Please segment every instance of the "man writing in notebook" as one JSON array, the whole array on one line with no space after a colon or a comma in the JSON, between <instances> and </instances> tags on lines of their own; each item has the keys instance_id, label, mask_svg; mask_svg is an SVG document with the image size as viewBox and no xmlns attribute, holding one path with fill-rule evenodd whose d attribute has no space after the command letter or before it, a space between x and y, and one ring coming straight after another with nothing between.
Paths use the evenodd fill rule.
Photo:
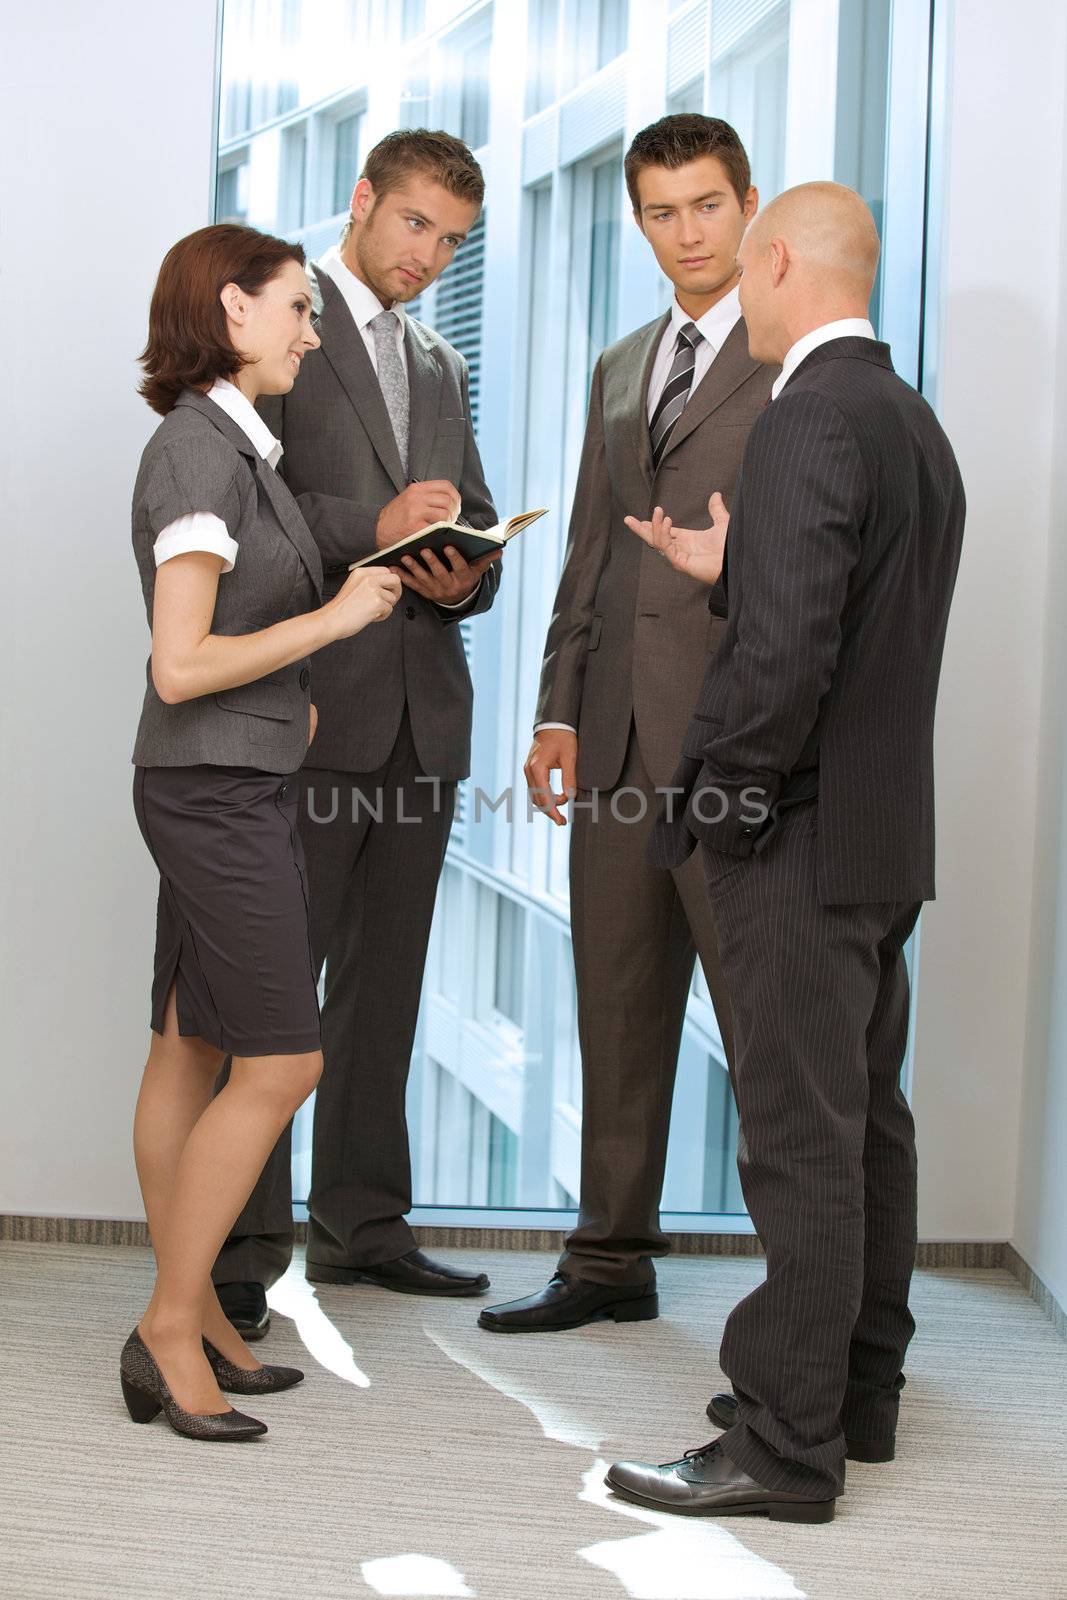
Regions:
<instances>
[{"instance_id":1,"label":"man writing in notebook","mask_svg":"<svg viewBox=\"0 0 1067 1600\"><path fill-rule=\"evenodd\" d=\"M302 774L301 830L308 867L312 959L325 976L322 1030L325 1063L315 1105L306 1274L315 1282L376 1284L410 1294L479 1294L489 1279L433 1262L418 1251L405 1215L412 1202L405 1096L430 924L453 813L456 783L469 771L472 688L457 620L489 609L497 588L498 556L468 563L454 550L440 558L402 560L406 597L371 648L332 647L320 653L313 681L320 722ZM313 269L321 302L316 325L321 345L271 422L285 449L281 467L320 548L328 593L344 581L348 565L435 522L461 518L476 529L497 523L473 432L466 360L403 308L444 272L478 219L484 192L482 173L466 145L445 133L411 130L388 135L368 155L342 238ZM247 1339L266 1331L265 1290L288 1266L293 1244L289 1134L280 1141L214 1269L221 1302Z\"/></svg>"},{"instance_id":2,"label":"man writing in notebook","mask_svg":"<svg viewBox=\"0 0 1067 1600\"><path fill-rule=\"evenodd\" d=\"M655 787L670 784L693 706L725 624L722 591L678 573L630 534L623 520L636 506L663 505L684 525L707 523L708 484L730 495L750 428L769 397L775 370L752 358L738 300L737 248L759 201L737 132L719 119L688 113L667 117L636 135L624 163L634 218L675 290L669 311L603 352L595 370L567 550L545 650L535 733L525 772L535 801L559 826L576 788L570 862L571 916L584 1085L580 1215L551 1283L527 1299L485 1310L479 1323L496 1332L536 1332L576 1327L597 1317L643 1321L659 1312L653 1258L668 1252L659 1214L677 1056L696 955L700 956L729 1062L732 1047L730 1017L713 922L698 861L688 860L672 873L657 872L644 861L647 835L660 806ZM562 793L551 793L551 772L560 773Z\"/></svg>"}]
</instances>

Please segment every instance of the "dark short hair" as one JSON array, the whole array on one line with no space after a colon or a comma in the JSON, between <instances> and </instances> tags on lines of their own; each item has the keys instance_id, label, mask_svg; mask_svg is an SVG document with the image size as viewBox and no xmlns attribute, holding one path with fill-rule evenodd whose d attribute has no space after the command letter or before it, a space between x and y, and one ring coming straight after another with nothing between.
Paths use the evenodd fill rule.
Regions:
<instances>
[{"instance_id":1,"label":"dark short hair","mask_svg":"<svg viewBox=\"0 0 1067 1600\"><path fill-rule=\"evenodd\" d=\"M164 258L150 302L148 341L139 359L146 372L137 392L161 415L169 414L184 389L204 389L220 378L232 378L246 362L232 344L220 295L224 286L233 281L248 295L256 295L292 261L305 265L304 247L244 226L228 223L204 227L176 242Z\"/></svg>"},{"instance_id":2,"label":"dark short hair","mask_svg":"<svg viewBox=\"0 0 1067 1600\"><path fill-rule=\"evenodd\" d=\"M638 132L627 151L624 162L625 181L634 211L641 210L637 182L638 174L649 165L675 169L705 156L714 156L722 163L741 206L751 185L751 171L748 156L738 135L732 126L723 120L696 113L681 113L667 116Z\"/></svg>"},{"instance_id":3,"label":"dark short hair","mask_svg":"<svg viewBox=\"0 0 1067 1600\"><path fill-rule=\"evenodd\" d=\"M368 154L360 176L369 179L377 198L400 186L407 177L417 173L440 185L455 197L480 207L484 200L484 177L480 166L466 143L442 130L419 129L396 130L385 136ZM351 230L353 220L350 215L342 233L342 244Z\"/></svg>"}]
</instances>

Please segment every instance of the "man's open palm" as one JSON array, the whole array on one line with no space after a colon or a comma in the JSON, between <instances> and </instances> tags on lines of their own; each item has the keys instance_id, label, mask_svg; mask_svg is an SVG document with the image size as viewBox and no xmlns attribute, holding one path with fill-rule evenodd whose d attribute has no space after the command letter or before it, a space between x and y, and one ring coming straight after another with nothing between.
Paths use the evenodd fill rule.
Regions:
<instances>
[{"instance_id":1,"label":"man's open palm","mask_svg":"<svg viewBox=\"0 0 1067 1600\"><path fill-rule=\"evenodd\" d=\"M654 509L651 522L628 516L624 519L627 526L647 544L660 553L678 570L693 578L708 584L714 584L721 575L730 516L721 495L717 492L710 497L708 508L713 522L709 528L696 530L677 528L659 506Z\"/></svg>"}]
</instances>

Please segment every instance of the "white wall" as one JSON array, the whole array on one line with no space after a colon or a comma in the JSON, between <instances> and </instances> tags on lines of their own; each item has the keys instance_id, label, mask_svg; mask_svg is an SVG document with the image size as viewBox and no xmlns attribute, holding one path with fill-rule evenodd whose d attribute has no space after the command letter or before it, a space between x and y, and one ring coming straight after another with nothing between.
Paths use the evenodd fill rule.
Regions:
<instances>
[{"instance_id":1,"label":"white wall","mask_svg":"<svg viewBox=\"0 0 1067 1600\"><path fill-rule=\"evenodd\" d=\"M215 0L108 0L107 6L54 3L7 13L0 95L9 128L0 142L0 264L10 312L19 307L5 375L2 501L7 538L9 690L3 709L8 841L0 1061L7 1110L0 1133L0 1211L122 1217L141 1214L129 1149L132 1105L146 1042L154 876L131 814L129 760L148 642L127 528L130 487L152 416L133 393L148 296L161 255L174 238L208 220ZM1064 1288L1067 1055L1067 891L1060 782L1067 675L1061 626L1067 587L1062 470L1053 493L1053 392L1058 380L1060 437L1067 407L1067 354L1057 310L1067 289L1060 262L1067 21L1057 0L1036 0L1007 14L995 0L963 0L954 7L950 94L940 109L948 134L938 351L939 399L967 481L972 514L947 655L939 724L940 899L924 916L914 1087L923 1165L921 1227L924 1238L1016 1239L1051 1286Z\"/></svg>"},{"instance_id":2,"label":"white wall","mask_svg":"<svg viewBox=\"0 0 1067 1600\"><path fill-rule=\"evenodd\" d=\"M1033 913L1030 950L1031 972L1014 1243L1063 1306L1067 1310L1067 789L1067 537L1067 283L1067 142L1064 138L1059 188L1050 180L1047 242L1051 254L1055 251L1057 205L1059 210L1058 336L1049 353L1060 381L1052 418L1053 445L1049 557L1045 578L1045 634L1043 695L1041 705ZM1062 28L1060 42L1061 64L1065 54Z\"/></svg>"},{"instance_id":3,"label":"white wall","mask_svg":"<svg viewBox=\"0 0 1067 1600\"><path fill-rule=\"evenodd\" d=\"M176 238L209 220L216 0L45 0L3 7L0 268L5 300L0 496L4 538L6 690L0 715L5 836L0 1065L4 1107L0 1137L0 1212L142 1216L130 1149L132 1108L146 1047L154 913L153 869L133 819L131 754L149 637L130 545L129 505L139 453L155 422L134 390L151 289L163 252Z\"/></svg>"},{"instance_id":4,"label":"white wall","mask_svg":"<svg viewBox=\"0 0 1067 1600\"><path fill-rule=\"evenodd\" d=\"M970 509L937 717L939 900L924 913L917 1013L914 1100L920 1139L920 1231L925 1238L1006 1239L1014 1234L1024 1054L1030 998L1032 943L1039 733L1053 706L1042 701L1049 548L1053 538L1054 393L1067 400L1067 370L1059 338L1063 283L1060 251L1067 51L1067 18L1060 0L1032 0L1024 7L1005 8L996 0L966 0L952 8L948 33L949 85L941 113L945 127L944 209L939 218L940 315L935 326L938 406L960 460ZM1046 864L1039 862L1038 881L1048 890Z\"/></svg>"}]
</instances>

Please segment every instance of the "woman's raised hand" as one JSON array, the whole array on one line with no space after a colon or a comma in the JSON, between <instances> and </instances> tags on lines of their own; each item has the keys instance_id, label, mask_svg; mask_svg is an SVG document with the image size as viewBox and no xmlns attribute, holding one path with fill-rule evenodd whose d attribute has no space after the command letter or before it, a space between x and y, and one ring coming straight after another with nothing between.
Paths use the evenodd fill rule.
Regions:
<instances>
[{"instance_id":1,"label":"woman's raised hand","mask_svg":"<svg viewBox=\"0 0 1067 1600\"><path fill-rule=\"evenodd\" d=\"M323 612L330 614L331 636L336 639L351 637L369 624L386 620L391 614L403 590L399 577L387 570L368 568L351 572L338 594L324 605Z\"/></svg>"}]
</instances>

